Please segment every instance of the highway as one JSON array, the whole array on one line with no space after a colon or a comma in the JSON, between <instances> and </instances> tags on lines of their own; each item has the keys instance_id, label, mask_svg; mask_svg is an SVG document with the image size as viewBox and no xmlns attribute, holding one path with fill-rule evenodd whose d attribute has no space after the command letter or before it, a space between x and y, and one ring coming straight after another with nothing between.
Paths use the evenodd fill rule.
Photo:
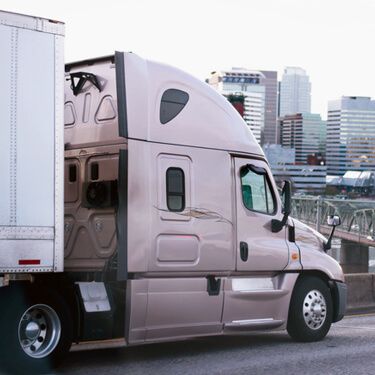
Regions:
<instances>
[{"instance_id":1,"label":"highway","mask_svg":"<svg viewBox=\"0 0 375 375\"><path fill-rule=\"evenodd\" d=\"M91 375L120 375L195 374L199 375L210 374L222 375L227 374L233 375L240 374L252 375L257 374L317 374L321 375L332 374L375 374L375 314L349 316L340 322L333 325L327 337L323 342L303 344L293 342L285 332L279 332L253 333L245 336L217 337L198 339L174 343L153 344L137 347L71 352L57 374Z\"/></svg>"}]
</instances>

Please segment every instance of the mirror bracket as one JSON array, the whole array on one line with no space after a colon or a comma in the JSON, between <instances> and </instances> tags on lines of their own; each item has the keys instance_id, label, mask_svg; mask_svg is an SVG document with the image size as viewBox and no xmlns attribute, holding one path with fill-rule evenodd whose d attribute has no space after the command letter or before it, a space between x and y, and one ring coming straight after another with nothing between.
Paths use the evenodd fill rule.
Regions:
<instances>
[{"instance_id":1,"label":"mirror bracket","mask_svg":"<svg viewBox=\"0 0 375 375\"><path fill-rule=\"evenodd\" d=\"M328 225L331 226L332 226L332 230L328 239L326 243L323 244L323 248L325 252L326 252L331 249L331 244L332 240L335 230L336 226L341 224L341 222L340 217L332 215L330 216L328 216L327 221Z\"/></svg>"},{"instance_id":2,"label":"mirror bracket","mask_svg":"<svg viewBox=\"0 0 375 375\"><path fill-rule=\"evenodd\" d=\"M283 220L272 219L271 222L271 229L273 233L277 233L280 232L285 225L287 221L288 217L287 213L286 215L285 213L282 219Z\"/></svg>"}]
</instances>

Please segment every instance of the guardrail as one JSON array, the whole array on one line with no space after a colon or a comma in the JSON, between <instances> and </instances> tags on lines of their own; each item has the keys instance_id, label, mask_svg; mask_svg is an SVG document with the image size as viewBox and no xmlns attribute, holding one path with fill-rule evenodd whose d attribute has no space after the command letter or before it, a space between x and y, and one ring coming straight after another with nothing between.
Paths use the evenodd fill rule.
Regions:
<instances>
[{"instance_id":1,"label":"guardrail","mask_svg":"<svg viewBox=\"0 0 375 375\"><path fill-rule=\"evenodd\" d=\"M340 238L367 244L371 246L375 246L375 201L355 200L328 199L322 197L302 196L294 196L292 199L292 216L315 228L320 232L327 235L331 229L326 225L327 215L339 215L341 219L341 225L336 229L335 236ZM357 273L355 274L346 274L345 278L348 288L348 300L347 311L349 314L359 312L375 311L375 274L367 273Z\"/></svg>"},{"instance_id":2,"label":"guardrail","mask_svg":"<svg viewBox=\"0 0 375 375\"><path fill-rule=\"evenodd\" d=\"M362 273L360 274L346 274L345 279L348 289L347 313L355 312L375 311L375 274Z\"/></svg>"},{"instance_id":3,"label":"guardrail","mask_svg":"<svg viewBox=\"0 0 375 375\"><path fill-rule=\"evenodd\" d=\"M341 219L341 224L338 228L338 238L340 232L344 232L358 236L358 242L364 239L371 241L375 241L375 201L354 200L329 199L320 197L298 196L292 197L292 216L310 225L314 225L318 231L326 232L326 221L328 215L339 215Z\"/></svg>"}]
</instances>

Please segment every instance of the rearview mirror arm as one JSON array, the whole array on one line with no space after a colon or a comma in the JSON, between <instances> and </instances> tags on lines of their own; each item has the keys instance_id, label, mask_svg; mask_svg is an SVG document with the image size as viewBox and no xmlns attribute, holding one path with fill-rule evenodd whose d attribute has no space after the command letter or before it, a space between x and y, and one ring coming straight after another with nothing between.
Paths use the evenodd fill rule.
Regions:
<instances>
[{"instance_id":1,"label":"rearview mirror arm","mask_svg":"<svg viewBox=\"0 0 375 375\"><path fill-rule=\"evenodd\" d=\"M335 230L336 226L334 226L333 225L332 230L328 239L326 243L323 244L323 248L325 252L326 252L331 249L331 244L332 240Z\"/></svg>"}]
</instances>

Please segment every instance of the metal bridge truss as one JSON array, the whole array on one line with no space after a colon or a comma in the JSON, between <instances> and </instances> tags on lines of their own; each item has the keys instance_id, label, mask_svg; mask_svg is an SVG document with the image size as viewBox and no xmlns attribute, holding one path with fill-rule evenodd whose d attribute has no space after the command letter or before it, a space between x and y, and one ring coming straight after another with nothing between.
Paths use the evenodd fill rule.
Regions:
<instances>
[{"instance_id":1,"label":"metal bridge truss","mask_svg":"<svg viewBox=\"0 0 375 375\"><path fill-rule=\"evenodd\" d=\"M326 224L328 215L339 215L341 219L341 224L337 229L337 237L348 238L344 235L340 237L340 233L352 234L353 239L363 243L363 240L374 241L375 239L374 227L375 223L375 201L346 200L336 199L329 199L318 197L293 197L292 202L292 216L307 224L315 226L317 230L327 232L327 226Z\"/></svg>"}]
</instances>

